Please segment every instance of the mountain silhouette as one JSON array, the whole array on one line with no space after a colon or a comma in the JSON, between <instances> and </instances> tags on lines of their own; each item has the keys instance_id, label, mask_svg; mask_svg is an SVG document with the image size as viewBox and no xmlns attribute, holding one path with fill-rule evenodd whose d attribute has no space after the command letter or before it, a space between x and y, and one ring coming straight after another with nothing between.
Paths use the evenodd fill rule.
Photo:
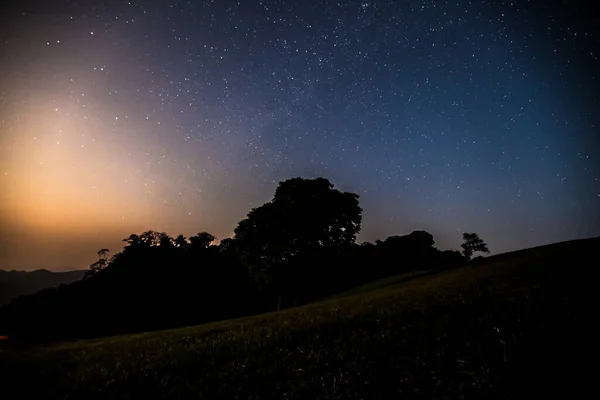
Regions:
<instances>
[{"instance_id":1,"label":"mountain silhouette","mask_svg":"<svg viewBox=\"0 0 600 400\"><path fill-rule=\"evenodd\" d=\"M54 272L43 269L32 271L0 270L0 306L8 303L13 299L20 296L34 293L43 289L59 286L61 284L68 284L80 279L84 276L85 270L78 270L62 272Z\"/></svg>"}]
</instances>

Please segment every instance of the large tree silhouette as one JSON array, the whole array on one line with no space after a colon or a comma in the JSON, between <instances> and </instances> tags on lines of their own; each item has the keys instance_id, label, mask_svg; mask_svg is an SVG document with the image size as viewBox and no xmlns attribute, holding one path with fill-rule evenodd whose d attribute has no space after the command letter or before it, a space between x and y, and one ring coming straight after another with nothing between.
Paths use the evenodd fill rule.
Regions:
<instances>
[{"instance_id":1,"label":"large tree silhouette","mask_svg":"<svg viewBox=\"0 0 600 400\"><path fill-rule=\"evenodd\" d=\"M315 254L329 253L350 248L354 243L360 228L362 210L359 205L358 195L338 190L325 178L310 179L294 178L279 183L272 201L251 210L245 219L240 222L235 230L236 247L242 251L242 259L249 271L252 278L259 286L275 284L279 291L289 290L291 284L297 276L301 266L292 267L300 259Z\"/></svg>"}]
</instances>

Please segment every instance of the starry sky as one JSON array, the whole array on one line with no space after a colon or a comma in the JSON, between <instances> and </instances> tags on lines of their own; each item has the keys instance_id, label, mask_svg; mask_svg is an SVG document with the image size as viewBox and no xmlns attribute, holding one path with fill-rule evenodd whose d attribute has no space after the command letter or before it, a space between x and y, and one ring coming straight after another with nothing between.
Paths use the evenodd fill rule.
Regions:
<instances>
[{"instance_id":1,"label":"starry sky","mask_svg":"<svg viewBox=\"0 0 600 400\"><path fill-rule=\"evenodd\" d=\"M559 241L600 235L600 112L600 35L588 2L381 0L343 1L128 1L58 0L51 2L14 1L0 19L0 268L86 268L99 248L121 249L120 239L147 229L190 235L206 230L221 238L228 237L249 210L271 199L278 182L291 177L328 177L337 188L359 194L364 213L360 241L372 241L422 228L433 234L439 249L458 249L463 231L476 231L495 253Z\"/></svg>"}]
</instances>

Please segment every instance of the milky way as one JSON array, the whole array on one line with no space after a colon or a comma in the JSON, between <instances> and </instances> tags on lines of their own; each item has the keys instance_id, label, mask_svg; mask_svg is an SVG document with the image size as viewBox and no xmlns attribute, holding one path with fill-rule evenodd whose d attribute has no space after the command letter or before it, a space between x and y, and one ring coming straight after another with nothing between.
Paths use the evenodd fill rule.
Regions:
<instances>
[{"instance_id":1,"label":"milky way","mask_svg":"<svg viewBox=\"0 0 600 400\"><path fill-rule=\"evenodd\" d=\"M120 238L149 229L189 235L204 230L226 238L250 209L270 199L278 182L291 177L328 177L338 188L359 194L364 211L361 240L373 240L422 228L431 232L440 248L458 248L463 231L477 231L495 253L574 238L600 235L599 93L600 41L592 12L578 3L552 8L544 2L346 1L221 1L62 1L15 4L2 18L0 52L0 268L82 268L105 246L118 251Z\"/></svg>"}]
</instances>

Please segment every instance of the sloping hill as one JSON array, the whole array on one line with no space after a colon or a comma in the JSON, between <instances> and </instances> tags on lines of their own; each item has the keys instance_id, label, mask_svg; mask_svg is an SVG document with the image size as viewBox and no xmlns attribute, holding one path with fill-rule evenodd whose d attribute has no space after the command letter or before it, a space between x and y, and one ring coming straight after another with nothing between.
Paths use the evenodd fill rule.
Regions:
<instances>
[{"instance_id":1,"label":"sloping hill","mask_svg":"<svg viewBox=\"0 0 600 400\"><path fill-rule=\"evenodd\" d=\"M334 299L280 312L181 329L58 344L26 349L7 349L0 357L0 374L7 384L3 393L17 393L19 398L230 398L317 399L434 398L517 398L567 395L573 399L581 389L582 355L588 344L584 341L583 322L590 295L581 289L581 281L587 279L587 270L599 257L593 252L600 244L600 238L561 243L497 256L462 267L416 276L402 277Z\"/></svg>"}]
</instances>

